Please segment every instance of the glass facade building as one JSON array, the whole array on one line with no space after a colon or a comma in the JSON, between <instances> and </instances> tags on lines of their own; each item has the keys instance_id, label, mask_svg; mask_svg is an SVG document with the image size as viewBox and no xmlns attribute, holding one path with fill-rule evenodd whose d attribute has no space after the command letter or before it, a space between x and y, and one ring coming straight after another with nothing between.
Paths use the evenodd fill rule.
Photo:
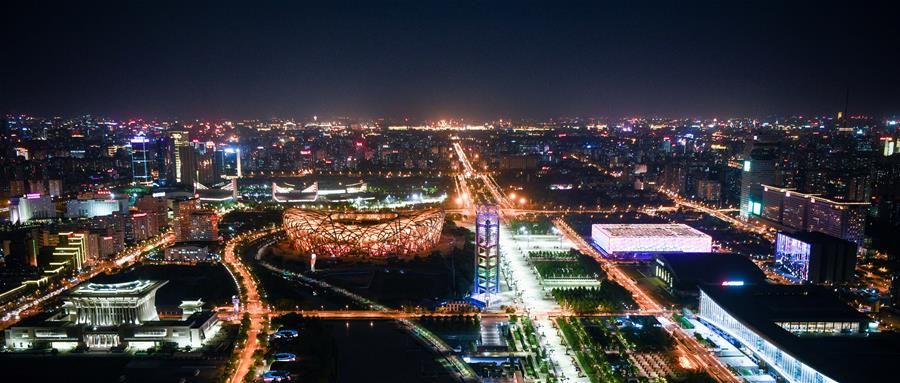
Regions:
<instances>
[{"instance_id":1,"label":"glass facade building","mask_svg":"<svg viewBox=\"0 0 900 383\"><path fill-rule=\"evenodd\" d=\"M132 163L133 181L137 184L145 185L151 183L151 168L149 165L148 145L150 142L148 138L143 135L139 135L131 138L132 158Z\"/></svg>"},{"instance_id":2,"label":"glass facade building","mask_svg":"<svg viewBox=\"0 0 900 383\"><path fill-rule=\"evenodd\" d=\"M808 280L809 276L810 250L810 244L779 232L776 237L775 262L778 267L784 270L789 274L801 280Z\"/></svg>"},{"instance_id":3,"label":"glass facade building","mask_svg":"<svg viewBox=\"0 0 900 383\"><path fill-rule=\"evenodd\" d=\"M724 309L701 288L700 303L700 318L716 327L734 338L773 368L790 383L837 383L837 381L826 376L807 365L793 355L786 352Z\"/></svg>"},{"instance_id":4,"label":"glass facade building","mask_svg":"<svg viewBox=\"0 0 900 383\"><path fill-rule=\"evenodd\" d=\"M791 383L817 383L840 382L845 383L885 381L884 377L896 375L893 365L900 356L900 337L869 331L877 326L873 319L840 300L832 288L812 285L780 285L759 283L740 285L701 285L700 291L699 319L757 362L779 381Z\"/></svg>"}]
</instances>

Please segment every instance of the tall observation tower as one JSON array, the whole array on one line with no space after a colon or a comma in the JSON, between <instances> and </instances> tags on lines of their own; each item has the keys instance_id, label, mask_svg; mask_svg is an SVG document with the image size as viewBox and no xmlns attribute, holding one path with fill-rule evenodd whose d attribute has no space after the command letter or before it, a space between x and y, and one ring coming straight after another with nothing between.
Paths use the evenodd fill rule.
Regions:
<instances>
[{"instance_id":1,"label":"tall observation tower","mask_svg":"<svg viewBox=\"0 0 900 383\"><path fill-rule=\"evenodd\" d=\"M489 305L491 295L499 293L499 278L500 270L499 247L499 212L497 207L493 205L479 205L476 209L476 243L475 276L472 298L484 305Z\"/></svg>"}]
</instances>

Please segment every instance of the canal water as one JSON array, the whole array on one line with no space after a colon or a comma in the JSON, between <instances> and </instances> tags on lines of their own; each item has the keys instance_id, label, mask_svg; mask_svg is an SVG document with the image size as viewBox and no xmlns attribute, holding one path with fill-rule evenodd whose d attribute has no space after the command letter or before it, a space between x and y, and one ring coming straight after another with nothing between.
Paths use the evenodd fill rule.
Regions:
<instances>
[{"instance_id":1,"label":"canal water","mask_svg":"<svg viewBox=\"0 0 900 383\"><path fill-rule=\"evenodd\" d=\"M454 382L448 371L436 361L436 356L420 342L398 326L396 322L388 320L369 321L365 320L326 321L326 325L335 341L337 365L334 382L341 383L376 382Z\"/></svg>"},{"instance_id":2,"label":"canal water","mask_svg":"<svg viewBox=\"0 0 900 383\"><path fill-rule=\"evenodd\" d=\"M334 368L329 381L339 383L380 382L431 382L440 383L458 381L438 361L438 355L403 329L394 320L321 320L322 327L334 345ZM334 310L362 308L343 296L278 274L269 270L257 268L260 284L266 291L269 302L282 309L319 309ZM254 263L251 257L260 247L250 247L244 257Z\"/></svg>"}]
</instances>

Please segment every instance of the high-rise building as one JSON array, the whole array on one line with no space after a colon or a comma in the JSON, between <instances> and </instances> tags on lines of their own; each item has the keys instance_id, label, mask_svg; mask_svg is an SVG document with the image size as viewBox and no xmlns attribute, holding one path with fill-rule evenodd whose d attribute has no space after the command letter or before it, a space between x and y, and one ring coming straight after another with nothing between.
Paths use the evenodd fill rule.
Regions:
<instances>
[{"instance_id":1,"label":"high-rise building","mask_svg":"<svg viewBox=\"0 0 900 383\"><path fill-rule=\"evenodd\" d=\"M125 224L125 238L126 242L133 243L146 240L154 236L159 233L159 229L156 224L156 220L151 215L146 212L134 212L126 217Z\"/></svg>"},{"instance_id":2,"label":"high-rise building","mask_svg":"<svg viewBox=\"0 0 900 383\"><path fill-rule=\"evenodd\" d=\"M223 178L239 178L242 176L241 157L241 150L239 147L231 146L222 146L217 153L221 153L221 174Z\"/></svg>"},{"instance_id":3,"label":"high-rise building","mask_svg":"<svg viewBox=\"0 0 900 383\"><path fill-rule=\"evenodd\" d=\"M723 206L734 207L740 206L741 192L741 181L743 170L743 161L736 161L730 160L725 163L721 173L722 185L721 201Z\"/></svg>"},{"instance_id":4,"label":"high-rise building","mask_svg":"<svg viewBox=\"0 0 900 383\"><path fill-rule=\"evenodd\" d=\"M721 184L718 180L698 179L696 182L696 194L697 198L707 203L718 204L721 199Z\"/></svg>"},{"instance_id":5,"label":"high-rise building","mask_svg":"<svg viewBox=\"0 0 900 383\"><path fill-rule=\"evenodd\" d=\"M9 196L21 196L26 194L26 186L24 180L10 180L9 185Z\"/></svg>"},{"instance_id":6,"label":"high-rise building","mask_svg":"<svg viewBox=\"0 0 900 383\"><path fill-rule=\"evenodd\" d=\"M879 138L882 145L882 156L887 157L894 155L896 153L900 153L900 138L895 138L888 136Z\"/></svg>"},{"instance_id":7,"label":"high-rise building","mask_svg":"<svg viewBox=\"0 0 900 383\"><path fill-rule=\"evenodd\" d=\"M190 217L191 213L199 208L199 200L195 199L187 199L189 200L177 201L174 204L174 226L177 241L190 241Z\"/></svg>"},{"instance_id":8,"label":"high-rise building","mask_svg":"<svg viewBox=\"0 0 900 383\"><path fill-rule=\"evenodd\" d=\"M204 143L192 143L196 157L196 181L205 186L211 186L219 182L221 178L218 165L222 165L222 161L216 161L217 153L215 144L211 141Z\"/></svg>"},{"instance_id":9,"label":"high-rise building","mask_svg":"<svg viewBox=\"0 0 900 383\"><path fill-rule=\"evenodd\" d=\"M186 182L188 174L193 174L192 168L185 170L185 164L188 158L185 158L188 154L189 143L188 132L174 130L169 132L169 152L171 156L171 171L168 172L170 180L176 183Z\"/></svg>"},{"instance_id":10,"label":"high-rise building","mask_svg":"<svg viewBox=\"0 0 900 383\"><path fill-rule=\"evenodd\" d=\"M740 216L745 219L761 215L762 201L762 184L775 185L776 175L777 143L754 140L745 152L742 166L740 204Z\"/></svg>"},{"instance_id":11,"label":"high-rise building","mask_svg":"<svg viewBox=\"0 0 900 383\"><path fill-rule=\"evenodd\" d=\"M165 134L156 139L155 150L155 161L156 165L155 167L158 173L156 178L162 186L163 185L167 184L171 181L173 181L171 176L173 155L171 153L171 138Z\"/></svg>"},{"instance_id":12,"label":"high-rise building","mask_svg":"<svg viewBox=\"0 0 900 383\"><path fill-rule=\"evenodd\" d=\"M34 194L38 194L47 195L47 189L44 184L42 180L29 180L29 193Z\"/></svg>"},{"instance_id":13,"label":"high-rise building","mask_svg":"<svg viewBox=\"0 0 900 383\"><path fill-rule=\"evenodd\" d=\"M798 231L817 231L852 242L861 247L863 245L866 211L870 204L866 202L846 202L836 201L810 194L801 193L794 190L767 185L763 185L763 195L761 211L759 217L781 228Z\"/></svg>"},{"instance_id":14,"label":"high-rise building","mask_svg":"<svg viewBox=\"0 0 900 383\"><path fill-rule=\"evenodd\" d=\"M189 233L191 241L217 241L219 236L218 233L218 215L214 211L208 210L198 210L190 213L189 220Z\"/></svg>"},{"instance_id":15,"label":"high-rise building","mask_svg":"<svg viewBox=\"0 0 900 383\"><path fill-rule=\"evenodd\" d=\"M151 196L143 196L137 200L134 206L140 211L147 212L155 222L156 227L161 228L165 227L169 225L168 212L168 207L165 199Z\"/></svg>"},{"instance_id":16,"label":"high-rise building","mask_svg":"<svg viewBox=\"0 0 900 383\"><path fill-rule=\"evenodd\" d=\"M51 179L47 181L48 189L48 194L52 197L58 197L62 194L63 190L63 185L62 180L58 179Z\"/></svg>"},{"instance_id":17,"label":"high-rise building","mask_svg":"<svg viewBox=\"0 0 900 383\"><path fill-rule=\"evenodd\" d=\"M151 168L149 164L149 159L148 146L150 141L144 134L139 134L130 140L132 149L131 154L131 161L133 177L133 182L137 184L146 185L151 183Z\"/></svg>"},{"instance_id":18,"label":"high-rise building","mask_svg":"<svg viewBox=\"0 0 900 383\"><path fill-rule=\"evenodd\" d=\"M176 240L179 242L194 241L218 241L218 216L213 210L200 210L196 199L192 199L185 201L181 201L176 204L176 217L175 226Z\"/></svg>"}]
</instances>

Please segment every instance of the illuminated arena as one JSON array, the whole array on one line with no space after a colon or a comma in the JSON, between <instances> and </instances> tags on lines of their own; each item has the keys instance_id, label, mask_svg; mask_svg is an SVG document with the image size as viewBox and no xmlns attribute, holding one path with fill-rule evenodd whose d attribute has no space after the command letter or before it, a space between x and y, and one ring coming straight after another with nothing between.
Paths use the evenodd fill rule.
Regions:
<instances>
[{"instance_id":1,"label":"illuminated arena","mask_svg":"<svg viewBox=\"0 0 900 383\"><path fill-rule=\"evenodd\" d=\"M445 215L441 209L371 213L367 212L335 212L298 209L287 209L284 213L284 226L288 235L301 251L319 256L372 256L379 257L395 255L402 256L421 254L437 245L441 233Z\"/></svg>"}]
</instances>

